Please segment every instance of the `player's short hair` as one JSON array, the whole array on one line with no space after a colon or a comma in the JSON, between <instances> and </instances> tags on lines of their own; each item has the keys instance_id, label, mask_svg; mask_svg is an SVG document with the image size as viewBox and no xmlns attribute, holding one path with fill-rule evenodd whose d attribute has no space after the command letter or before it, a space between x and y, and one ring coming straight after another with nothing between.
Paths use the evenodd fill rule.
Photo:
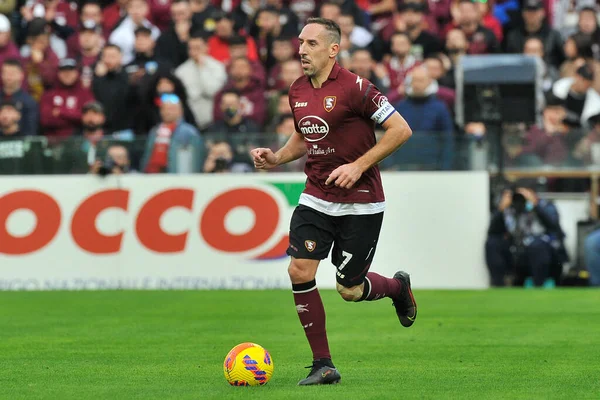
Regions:
<instances>
[{"instance_id":1,"label":"player's short hair","mask_svg":"<svg viewBox=\"0 0 600 400\"><path fill-rule=\"evenodd\" d=\"M13 66L18 68L23 71L23 67L20 61L16 58L7 58L2 64L2 66Z\"/></svg>"},{"instance_id":2,"label":"player's short hair","mask_svg":"<svg viewBox=\"0 0 600 400\"><path fill-rule=\"evenodd\" d=\"M334 21L329 19L318 17L312 17L307 20L306 25L313 24L317 24L323 26L325 29L329 38L330 43L340 44L341 38L341 30L338 24Z\"/></svg>"}]
</instances>

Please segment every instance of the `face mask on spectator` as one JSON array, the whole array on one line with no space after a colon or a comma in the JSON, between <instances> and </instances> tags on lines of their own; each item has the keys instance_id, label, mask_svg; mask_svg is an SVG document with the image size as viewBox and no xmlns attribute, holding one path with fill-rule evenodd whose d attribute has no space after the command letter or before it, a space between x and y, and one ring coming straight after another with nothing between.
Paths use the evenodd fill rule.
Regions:
<instances>
[{"instance_id":1,"label":"face mask on spectator","mask_svg":"<svg viewBox=\"0 0 600 400\"><path fill-rule=\"evenodd\" d=\"M229 120L233 119L237 114L238 110L235 108L233 107L229 107L225 109L224 112L225 117Z\"/></svg>"}]
</instances>

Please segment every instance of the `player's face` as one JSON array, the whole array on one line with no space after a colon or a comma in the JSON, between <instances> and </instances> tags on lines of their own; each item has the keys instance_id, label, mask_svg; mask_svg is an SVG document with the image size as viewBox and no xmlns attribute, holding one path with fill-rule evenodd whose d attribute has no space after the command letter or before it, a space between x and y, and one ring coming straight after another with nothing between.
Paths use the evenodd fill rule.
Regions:
<instances>
[{"instance_id":1,"label":"player's face","mask_svg":"<svg viewBox=\"0 0 600 400\"><path fill-rule=\"evenodd\" d=\"M315 77L328 63L330 58L336 58L338 45L331 43L324 27L318 24L309 24L304 27L299 37L300 45L299 54L301 58L301 64L304 74L309 77Z\"/></svg>"}]
</instances>

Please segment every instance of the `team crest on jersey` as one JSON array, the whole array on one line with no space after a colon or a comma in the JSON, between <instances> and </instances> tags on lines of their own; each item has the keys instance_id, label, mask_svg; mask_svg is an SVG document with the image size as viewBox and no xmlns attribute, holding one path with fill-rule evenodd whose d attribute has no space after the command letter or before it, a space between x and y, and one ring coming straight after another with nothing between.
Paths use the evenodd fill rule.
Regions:
<instances>
[{"instance_id":1,"label":"team crest on jersey","mask_svg":"<svg viewBox=\"0 0 600 400\"><path fill-rule=\"evenodd\" d=\"M312 252L315 250L316 246L316 242L311 240L305 240L305 245L306 249L310 252Z\"/></svg>"},{"instance_id":2,"label":"team crest on jersey","mask_svg":"<svg viewBox=\"0 0 600 400\"><path fill-rule=\"evenodd\" d=\"M331 112L334 108L336 104L336 96L326 96L323 103L325 111L327 112Z\"/></svg>"}]
</instances>

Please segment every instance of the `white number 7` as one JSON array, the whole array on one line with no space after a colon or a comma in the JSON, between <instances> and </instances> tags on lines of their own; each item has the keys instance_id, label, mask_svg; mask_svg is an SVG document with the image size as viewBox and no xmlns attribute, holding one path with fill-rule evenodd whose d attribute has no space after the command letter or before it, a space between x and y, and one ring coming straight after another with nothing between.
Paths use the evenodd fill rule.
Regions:
<instances>
[{"instance_id":1,"label":"white number 7","mask_svg":"<svg viewBox=\"0 0 600 400\"><path fill-rule=\"evenodd\" d=\"M349 263L353 256L351 253L344 251L342 251L342 254L344 258L343 262L342 262L338 268L339 272L340 271Z\"/></svg>"}]
</instances>

